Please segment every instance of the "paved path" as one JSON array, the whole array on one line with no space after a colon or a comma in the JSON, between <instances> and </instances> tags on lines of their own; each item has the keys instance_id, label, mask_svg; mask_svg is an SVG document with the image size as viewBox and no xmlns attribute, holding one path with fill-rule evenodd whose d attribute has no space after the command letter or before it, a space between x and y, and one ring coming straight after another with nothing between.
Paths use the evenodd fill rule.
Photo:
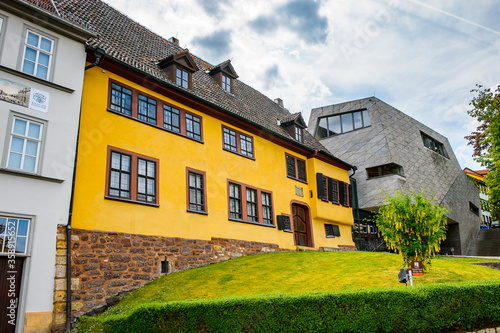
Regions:
<instances>
[{"instance_id":1,"label":"paved path","mask_svg":"<svg viewBox=\"0 0 500 333\"><path fill-rule=\"evenodd\" d=\"M477 237L472 245L469 250L468 256L495 256L500 257L500 228L492 228L494 229L480 230Z\"/></svg>"}]
</instances>

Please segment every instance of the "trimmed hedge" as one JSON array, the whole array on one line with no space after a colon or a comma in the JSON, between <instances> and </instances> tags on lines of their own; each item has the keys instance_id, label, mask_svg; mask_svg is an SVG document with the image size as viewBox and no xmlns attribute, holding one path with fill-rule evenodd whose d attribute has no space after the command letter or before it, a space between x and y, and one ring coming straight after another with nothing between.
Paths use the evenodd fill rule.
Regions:
<instances>
[{"instance_id":1,"label":"trimmed hedge","mask_svg":"<svg viewBox=\"0 0 500 333\"><path fill-rule=\"evenodd\" d=\"M153 303L140 307L125 315L109 317L83 317L78 326L78 332L108 332L112 333L165 332L329 332L450 332L492 327L500 324L500 278L473 283L465 283L446 285L374 289L329 293L276 294L260 296L224 298L165 303Z\"/></svg>"}]
</instances>

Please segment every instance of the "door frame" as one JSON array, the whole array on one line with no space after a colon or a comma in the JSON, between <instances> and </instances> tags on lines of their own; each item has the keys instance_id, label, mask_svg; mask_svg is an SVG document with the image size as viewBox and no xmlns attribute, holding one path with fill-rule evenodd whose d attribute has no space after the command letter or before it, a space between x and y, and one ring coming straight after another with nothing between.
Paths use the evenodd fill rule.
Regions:
<instances>
[{"instance_id":1,"label":"door frame","mask_svg":"<svg viewBox=\"0 0 500 333\"><path fill-rule=\"evenodd\" d=\"M306 219L307 237L307 243L308 243L307 247L310 247L315 248L313 233L311 214L311 210L308 204L301 201L293 200L290 203L290 215L292 219L291 228L292 226L294 246L299 246L296 244L295 233L295 229L293 221L293 205L300 206L305 210Z\"/></svg>"},{"instance_id":2,"label":"door frame","mask_svg":"<svg viewBox=\"0 0 500 333\"><path fill-rule=\"evenodd\" d=\"M34 240L35 236L36 228L36 216L27 214L19 213L19 214L10 212L0 211L0 215L12 218L23 219L30 219L30 229L29 236L27 240L27 247L26 254L16 254L16 257L20 258L23 257L23 268L20 286L19 301L17 316L16 321L16 326L15 333L22 333L24 330L26 308L26 304L28 284L30 277L31 257ZM9 254L1 254L7 256Z\"/></svg>"}]
</instances>

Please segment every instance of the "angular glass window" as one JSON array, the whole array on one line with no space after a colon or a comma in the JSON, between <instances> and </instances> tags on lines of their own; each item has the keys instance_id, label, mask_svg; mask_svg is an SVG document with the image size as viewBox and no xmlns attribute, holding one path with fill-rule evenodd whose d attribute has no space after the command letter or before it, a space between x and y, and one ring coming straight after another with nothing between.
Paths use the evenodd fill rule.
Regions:
<instances>
[{"instance_id":1,"label":"angular glass window","mask_svg":"<svg viewBox=\"0 0 500 333\"><path fill-rule=\"evenodd\" d=\"M362 114L360 111L353 113L353 123L354 129L358 129L363 127L363 123Z\"/></svg>"},{"instance_id":2,"label":"angular glass window","mask_svg":"<svg viewBox=\"0 0 500 333\"><path fill-rule=\"evenodd\" d=\"M366 169L367 173L368 179L382 176L395 174L403 176L403 169L401 166L394 163L389 163L391 164L379 165L381 166L371 167Z\"/></svg>"},{"instance_id":3,"label":"angular glass window","mask_svg":"<svg viewBox=\"0 0 500 333\"><path fill-rule=\"evenodd\" d=\"M342 129L342 133L348 132L353 130L354 129L353 124L352 112L347 114L342 114L341 117Z\"/></svg>"}]
</instances>

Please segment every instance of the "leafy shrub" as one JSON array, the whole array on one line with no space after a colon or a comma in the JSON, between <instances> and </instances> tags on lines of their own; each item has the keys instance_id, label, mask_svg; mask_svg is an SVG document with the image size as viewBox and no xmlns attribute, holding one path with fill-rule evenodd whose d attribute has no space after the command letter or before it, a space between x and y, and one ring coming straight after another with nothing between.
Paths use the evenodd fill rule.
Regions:
<instances>
[{"instance_id":1,"label":"leafy shrub","mask_svg":"<svg viewBox=\"0 0 500 333\"><path fill-rule=\"evenodd\" d=\"M328 293L279 294L247 297L236 297L165 303L153 303L138 308L129 314L110 317L85 318L79 323L78 332L118 332L122 333L153 332L328 332L446 332L481 328L500 323L500 279L493 279L485 282L424 286L412 288L385 288Z\"/></svg>"}]
</instances>

